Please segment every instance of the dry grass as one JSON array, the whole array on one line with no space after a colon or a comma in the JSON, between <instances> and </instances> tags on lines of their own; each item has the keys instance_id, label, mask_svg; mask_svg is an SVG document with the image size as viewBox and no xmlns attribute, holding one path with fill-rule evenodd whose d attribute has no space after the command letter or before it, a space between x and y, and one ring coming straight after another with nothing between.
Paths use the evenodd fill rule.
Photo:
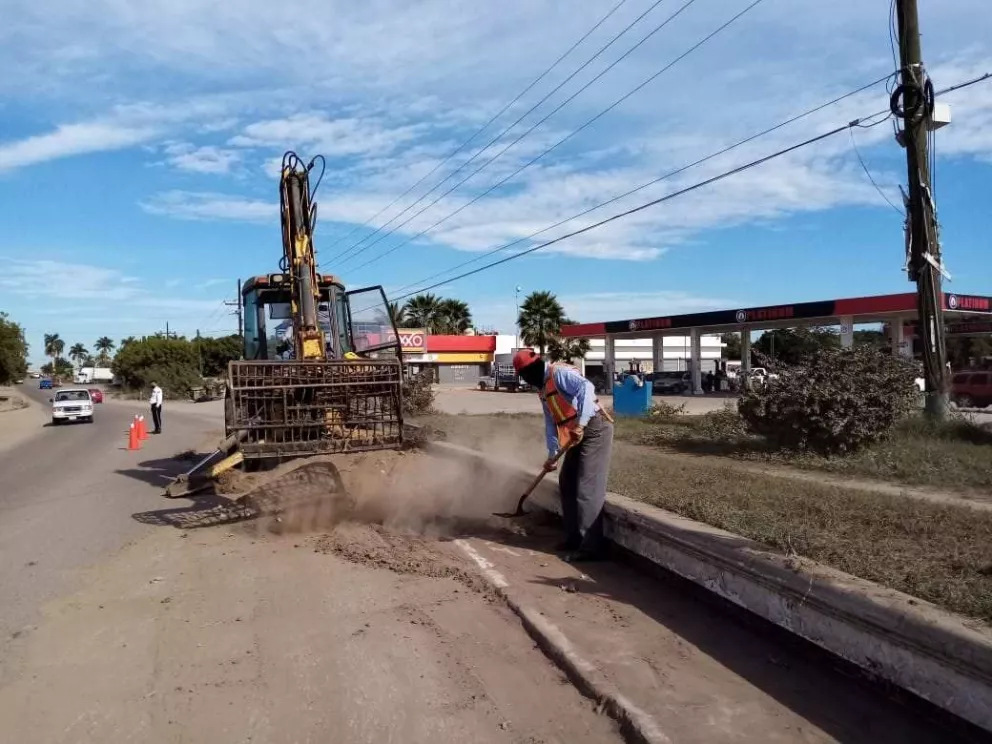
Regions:
<instances>
[{"instance_id":1,"label":"dry grass","mask_svg":"<svg viewBox=\"0 0 992 744\"><path fill-rule=\"evenodd\" d=\"M920 419L913 419L898 427L892 437L851 455L834 457L771 451L762 440L744 433L735 414L729 410L703 416L664 416L656 419L624 420L617 427L617 438L632 443L655 446L674 452L716 455L742 460L779 464L809 470L825 471L855 478L867 478L900 484L928 486L944 490L992 488L992 430L961 419L955 419L943 426L933 426Z\"/></svg>"},{"instance_id":2,"label":"dry grass","mask_svg":"<svg viewBox=\"0 0 992 744\"><path fill-rule=\"evenodd\" d=\"M992 513L953 505L942 506L907 498L742 472L731 463L724 465L665 456L648 448L619 442L615 450L610 479L611 490L777 548L816 560L848 573L924 599L951 610L992 622Z\"/></svg>"},{"instance_id":3,"label":"dry grass","mask_svg":"<svg viewBox=\"0 0 992 744\"><path fill-rule=\"evenodd\" d=\"M730 459L722 462L678 456L629 441L657 434L658 424L627 420L619 423L610 479L611 490L791 553L795 553L992 624L992 513L955 505L939 505L912 499L745 472ZM431 416L429 424L446 432L450 441L481 450L489 449L495 438L510 439L543 454L543 430L540 417L531 415L499 415L495 416ZM679 423L672 426L697 427L692 423Z\"/></svg>"}]
</instances>

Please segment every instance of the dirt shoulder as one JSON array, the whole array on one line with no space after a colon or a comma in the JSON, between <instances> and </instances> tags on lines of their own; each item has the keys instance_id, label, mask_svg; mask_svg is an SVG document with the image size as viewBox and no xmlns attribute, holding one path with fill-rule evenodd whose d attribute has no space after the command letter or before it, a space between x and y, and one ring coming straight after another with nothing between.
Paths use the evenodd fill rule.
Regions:
<instances>
[{"instance_id":1,"label":"dirt shoulder","mask_svg":"<svg viewBox=\"0 0 992 744\"><path fill-rule=\"evenodd\" d=\"M0 387L0 451L5 451L41 433L42 428L48 417L39 404L33 401L15 388L9 387Z\"/></svg>"}]
</instances>

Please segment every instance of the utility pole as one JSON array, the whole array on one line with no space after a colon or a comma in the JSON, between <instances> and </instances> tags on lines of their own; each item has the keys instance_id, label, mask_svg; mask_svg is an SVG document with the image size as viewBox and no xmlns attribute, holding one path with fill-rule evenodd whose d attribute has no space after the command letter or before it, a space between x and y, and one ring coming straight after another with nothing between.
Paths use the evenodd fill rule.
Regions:
<instances>
[{"instance_id":1,"label":"utility pole","mask_svg":"<svg viewBox=\"0 0 992 744\"><path fill-rule=\"evenodd\" d=\"M196 331L197 348L198 358L198 368L201 379L203 375L203 369L202 350L200 330L198 328Z\"/></svg>"},{"instance_id":2,"label":"utility pole","mask_svg":"<svg viewBox=\"0 0 992 744\"><path fill-rule=\"evenodd\" d=\"M919 337L922 341L926 387L926 413L937 420L946 418L949 409L941 280L943 269L931 180L928 137L931 129L934 98L933 87L923 66L917 0L896 0L900 53L901 83L892 95L892 114L903 121L903 128L897 137L906 150L908 171L908 185L906 237L908 278L917 284Z\"/></svg>"},{"instance_id":3,"label":"utility pole","mask_svg":"<svg viewBox=\"0 0 992 744\"><path fill-rule=\"evenodd\" d=\"M237 282L237 292L235 301L225 301L224 305L236 308L233 314L236 314L238 322L238 333L239 337L243 336L243 316L242 295L241 291L243 287L240 278Z\"/></svg>"}]
</instances>

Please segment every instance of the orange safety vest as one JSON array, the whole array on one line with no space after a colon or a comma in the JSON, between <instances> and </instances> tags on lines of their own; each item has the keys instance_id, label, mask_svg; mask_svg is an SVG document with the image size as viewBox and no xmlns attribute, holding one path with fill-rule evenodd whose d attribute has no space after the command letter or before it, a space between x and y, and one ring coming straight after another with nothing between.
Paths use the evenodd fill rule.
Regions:
<instances>
[{"instance_id":1,"label":"orange safety vest","mask_svg":"<svg viewBox=\"0 0 992 744\"><path fill-rule=\"evenodd\" d=\"M554 372L556 368L562 367L574 369L574 367L561 363L552 363L548 368L547 377L541 392L540 396L547 406L557 430L559 449L566 447L571 441L573 437L572 431L578 426L578 412L570 400L561 394L556 385L554 378Z\"/></svg>"}]
</instances>

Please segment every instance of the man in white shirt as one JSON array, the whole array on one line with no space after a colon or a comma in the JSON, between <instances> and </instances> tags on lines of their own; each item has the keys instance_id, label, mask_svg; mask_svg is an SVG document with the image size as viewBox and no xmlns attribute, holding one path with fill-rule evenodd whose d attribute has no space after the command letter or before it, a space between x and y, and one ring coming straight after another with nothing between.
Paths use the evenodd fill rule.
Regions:
<instances>
[{"instance_id":1,"label":"man in white shirt","mask_svg":"<svg viewBox=\"0 0 992 744\"><path fill-rule=\"evenodd\" d=\"M149 402L151 407L151 411L154 427L153 434L160 434L162 426L162 414L163 392L156 382L151 381L152 390Z\"/></svg>"}]
</instances>

